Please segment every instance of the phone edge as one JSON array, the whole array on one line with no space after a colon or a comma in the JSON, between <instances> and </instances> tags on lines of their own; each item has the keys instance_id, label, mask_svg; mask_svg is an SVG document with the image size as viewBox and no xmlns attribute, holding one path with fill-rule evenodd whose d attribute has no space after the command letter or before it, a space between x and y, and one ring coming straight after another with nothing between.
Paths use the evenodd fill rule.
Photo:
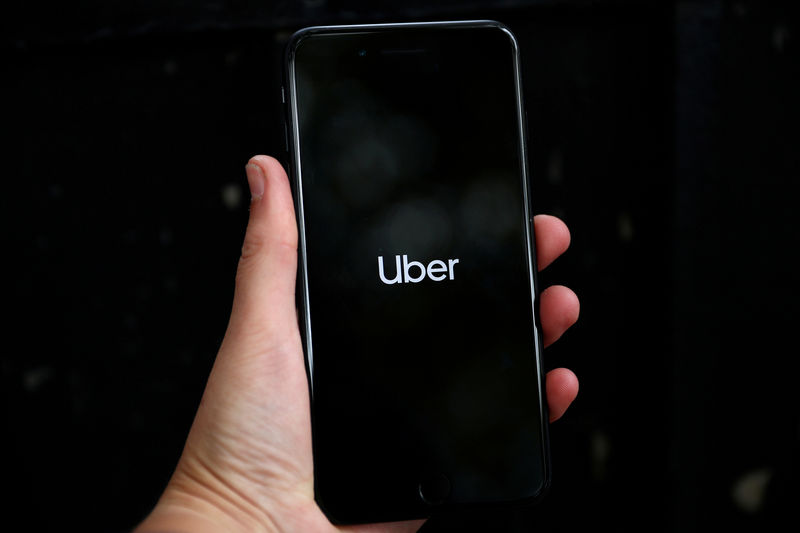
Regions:
<instances>
[{"instance_id":1,"label":"phone edge","mask_svg":"<svg viewBox=\"0 0 800 533\"><path fill-rule=\"evenodd\" d=\"M310 36L322 33L341 33L399 28L462 27L493 27L505 33L511 42L514 54L514 68L518 131L522 176L523 199L525 214L526 253L528 257L536 363L540 412L540 426L543 461L543 476L542 485L536 493L513 501L469 504L464 506L455 505L442 512L454 511L462 508L487 509L494 508L523 507L539 503L550 490L552 483L552 469L549 430L549 413L546 395L546 379L543 362L543 344L539 311L539 298L535 236L530 177L528 162L528 120L523 98L520 48L516 36L506 24L490 19L473 19L420 22L333 25L320 25L305 27L293 33L286 44L284 59L283 79L284 109L287 131L287 145L290 180L294 193L295 210L298 227L298 280L301 289L298 299L298 316L309 388L309 397L311 406L312 450L314 446L313 432L314 418L313 346L311 340L311 324L302 186L302 173L299 150L300 143L294 79L294 55L301 42ZM426 517L401 515L387 520L405 520ZM360 522L340 522L325 514L335 525L356 524ZM315 499L321 510L325 508L317 492L315 483Z\"/></svg>"}]
</instances>

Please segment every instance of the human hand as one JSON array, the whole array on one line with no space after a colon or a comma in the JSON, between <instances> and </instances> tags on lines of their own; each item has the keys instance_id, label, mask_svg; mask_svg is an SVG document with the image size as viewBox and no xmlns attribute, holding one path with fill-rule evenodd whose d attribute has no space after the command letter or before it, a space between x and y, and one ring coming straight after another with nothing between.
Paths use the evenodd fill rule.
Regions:
<instances>
[{"instance_id":1,"label":"human hand","mask_svg":"<svg viewBox=\"0 0 800 533\"><path fill-rule=\"evenodd\" d=\"M335 528L314 502L310 412L307 380L295 306L298 233L288 178L280 164L273 157L255 156L246 167L252 197L249 220L237 273L233 306L230 321L176 471L151 515L136 529L136 533L303 531L416 531L423 520ZM553 286L541 292L540 311L545 346L555 341L577 320L579 309L578 297L567 287ZM538 266L543 269L566 250L570 239L567 227L556 217L541 215L535 218ZM547 373L546 386L551 422L561 417L577 394L579 381L571 371L561 368Z\"/></svg>"}]
</instances>

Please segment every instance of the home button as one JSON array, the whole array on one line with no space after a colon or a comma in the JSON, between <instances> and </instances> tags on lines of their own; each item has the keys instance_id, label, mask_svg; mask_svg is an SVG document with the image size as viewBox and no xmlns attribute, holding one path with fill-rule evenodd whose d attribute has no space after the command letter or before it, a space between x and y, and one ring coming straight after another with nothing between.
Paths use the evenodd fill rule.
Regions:
<instances>
[{"instance_id":1,"label":"home button","mask_svg":"<svg viewBox=\"0 0 800 533\"><path fill-rule=\"evenodd\" d=\"M422 500L429 505L440 505L445 502L450 495L452 486L448 477L441 473L435 473L427 476L423 478L418 487L419 494Z\"/></svg>"}]
</instances>

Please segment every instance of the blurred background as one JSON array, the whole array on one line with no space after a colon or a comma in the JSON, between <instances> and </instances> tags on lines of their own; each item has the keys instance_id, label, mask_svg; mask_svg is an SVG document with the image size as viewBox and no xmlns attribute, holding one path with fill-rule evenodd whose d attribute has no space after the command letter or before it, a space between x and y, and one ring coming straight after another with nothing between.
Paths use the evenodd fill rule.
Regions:
<instances>
[{"instance_id":1,"label":"blurred background","mask_svg":"<svg viewBox=\"0 0 800 533\"><path fill-rule=\"evenodd\" d=\"M374 1L136 0L123 3L93 0L53 5L31 2L5 7L2 21L4 192L0 195L7 294L1 369L4 520L24 519L24 531L128 531L151 509L175 466L226 325L249 199L243 166L251 155L262 152L285 158L280 98L282 49L291 32L308 25L483 18L502 20L517 34L522 49L535 211L560 215L572 228L572 249L542 275L542 283L572 286L583 300L580 322L545 354L547 367L572 367L581 379L581 393L566 417L552 426L554 487L540 506L531 509L431 519L423 531L581 531L588 527L614 531L765 531L796 522L800 451L800 402L795 384L798 218L794 183L800 176L799 6L796 2L720 1Z\"/></svg>"}]
</instances>

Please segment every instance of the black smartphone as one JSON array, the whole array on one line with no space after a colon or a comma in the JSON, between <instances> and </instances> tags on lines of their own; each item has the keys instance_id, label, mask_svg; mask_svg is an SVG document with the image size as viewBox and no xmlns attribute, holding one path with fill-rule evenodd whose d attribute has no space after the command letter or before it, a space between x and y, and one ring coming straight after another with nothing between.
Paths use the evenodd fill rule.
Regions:
<instances>
[{"instance_id":1,"label":"black smartphone","mask_svg":"<svg viewBox=\"0 0 800 533\"><path fill-rule=\"evenodd\" d=\"M289 157L300 231L299 312L310 383L316 500L334 523L375 522L423 517L439 510L532 502L544 494L550 479L546 408L537 297L535 254L517 40L505 26L492 20L306 28L295 34L287 47L285 81Z\"/></svg>"}]
</instances>

